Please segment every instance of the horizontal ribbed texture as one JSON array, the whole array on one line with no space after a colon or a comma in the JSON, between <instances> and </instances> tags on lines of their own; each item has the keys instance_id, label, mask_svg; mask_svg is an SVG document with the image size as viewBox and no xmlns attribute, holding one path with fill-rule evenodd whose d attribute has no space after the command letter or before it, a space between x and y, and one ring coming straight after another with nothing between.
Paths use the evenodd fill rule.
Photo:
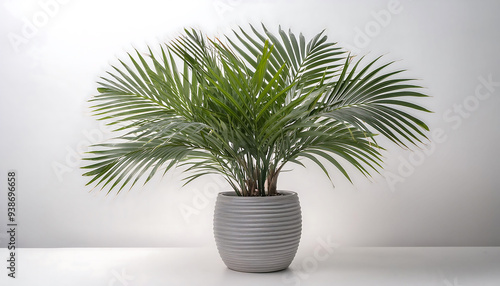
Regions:
<instances>
[{"instance_id":1,"label":"horizontal ribbed texture","mask_svg":"<svg viewBox=\"0 0 500 286\"><path fill-rule=\"evenodd\" d=\"M240 197L231 192L223 192L218 195L215 208L214 223L214 236L220 256L229 269L245 272L270 272L282 270L288 267L292 261L298 248L301 234L301 210L297 194L293 192L280 191L281 196L261 197Z\"/></svg>"}]
</instances>

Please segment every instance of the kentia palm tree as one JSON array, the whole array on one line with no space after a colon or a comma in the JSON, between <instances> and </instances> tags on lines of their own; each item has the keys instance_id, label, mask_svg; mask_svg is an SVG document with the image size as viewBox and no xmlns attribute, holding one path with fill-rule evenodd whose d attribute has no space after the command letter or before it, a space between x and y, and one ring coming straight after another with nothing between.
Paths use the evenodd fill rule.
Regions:
<instances>
[{"instance_id":1,"label":"kentia palm tree","mask_svg":"<svg viewBox=\"0 0 500 286\"><path fill-rule=\"evenodd\" d=\"M147 58L138 52L130 57L128 65L123 63L99 83L98 94L91 100L95 114L118 128L123 133L111 143L96 144L85 159L93 162L82 168L89 169L84 175L93 177L88 183L121 191L126 185L133 186L142 177L147 182L163 167L163 173L176 166L186 166L186 183L203 175L214 173L222 174L238 196L271 196L277 194L277 179L284 166L291 163L302 165L301 158L310 159L328 173L323 163L328 161L351 180L341 161L351 164L366 176L380 168L382 147L374 140L375 133L381 134L400 146L415 145L423 140L429 127L408 112L429 110L407 100L418 97L425 97L411 79L399 77L403 70L390 70L391 63L379 64L380 59L365 62L362 58L355 60L335 43L328 42L323 31L307 42L303 34L297 35L279 29L278 37L263 27L261 31L251 26L248 30L240 29L224 39L209 38L199 31L189 30L165 46L156 54L150 50Z\"/></svg>"}]
</instances>

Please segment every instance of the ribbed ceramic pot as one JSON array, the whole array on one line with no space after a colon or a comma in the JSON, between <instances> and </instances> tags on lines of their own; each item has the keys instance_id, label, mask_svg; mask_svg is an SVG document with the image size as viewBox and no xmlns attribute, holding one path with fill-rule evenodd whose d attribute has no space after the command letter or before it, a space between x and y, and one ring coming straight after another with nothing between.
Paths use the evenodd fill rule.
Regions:
<instances>
[{"instance_id":1,"label":"ribbed ceramic pot","mask_svg":"<svg viewBox=\"0 0 500 286\"><path fill-rule=\"evenodd\" d=\"M233 270L244 272L272 272L286 269L292 261L297 251L301 235L302 224L301 211L297 192L279 191L280 196L256 197L244 197L238 196L232 192L223 192L218 195L215 206L214 225L214 234L216 243L220 256L227 267Z\"/></svg>"}]
</instances>

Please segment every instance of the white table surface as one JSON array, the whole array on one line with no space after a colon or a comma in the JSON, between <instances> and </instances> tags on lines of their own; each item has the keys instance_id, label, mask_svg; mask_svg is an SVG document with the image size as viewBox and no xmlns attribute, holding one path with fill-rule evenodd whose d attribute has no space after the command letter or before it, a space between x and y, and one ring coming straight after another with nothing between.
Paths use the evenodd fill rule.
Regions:
<instances>
[{"instance_id":1,"label":"white table surface","mask_svg":"<svg viewBox=\"0 0 500 286\"><path fill-rule=\"evenodd\" d=\"M63 248L41 249L17 249L17 279L8 278L6 266L1 268L0 285L19 285L34 286L45 285L56 286L60 285L69 286L124 286L187 285L250 285L254 286L275 285L358 285L404 286L408 285L477 286L500 285L500 247L479 248L349 248L338 247L329 253L324 249L300 250L290 268L284 271L264 274L241 273L227 269L219 257L215 247L202 247L198 248ZM0 256L4 266L9 253L4 247L0 252Z\"/></svg>"}]
</instances>

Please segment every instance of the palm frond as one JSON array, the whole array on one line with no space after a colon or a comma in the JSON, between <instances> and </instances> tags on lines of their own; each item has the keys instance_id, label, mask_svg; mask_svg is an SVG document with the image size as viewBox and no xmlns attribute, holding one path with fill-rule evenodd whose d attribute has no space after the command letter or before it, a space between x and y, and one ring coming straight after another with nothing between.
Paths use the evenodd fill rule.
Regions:
<instances>
[{"instance_id":1,"label":"palm frond","mask_svg":"<svg viewBox=\"0 0 500 286\"><path fill-rule=\"evenodd\" d=\"M183 34L159 49L157 55L149 47L147 56L136 51L99 81L98 94L91 99L94 115L112 125L123 134L111 142L94 145L86 157L85 175L91 177L89 184L120 191L127 185L133 186L143 177L146 184L161 168L164 173L177 166L185 166L186 184L204 175L217 173L222 175L238 195L251 196L275 195L277 186L277 179L285 165L293 163L302 165L301 159L309 159L320 167L331 180L327 165L337 168L348 180L353 181L342 164L351 164L363 175L368 176L381 168L383 148L373 140L377 132L403 147L419 144L429 129L415 114L429 111L411 100L427 97L411 79L401 78L402 70L391 71L392 62L380 64L381 58L365 63L364 59L353 61L349 54L335 43L329 42L323 31L310 39L279 28L276 36L263 25L260 30L252 26L248 31L242 28L225 37L226 42L216 38L209 38L197 30L187 28Z\"/></svg>"}]
</instances>

